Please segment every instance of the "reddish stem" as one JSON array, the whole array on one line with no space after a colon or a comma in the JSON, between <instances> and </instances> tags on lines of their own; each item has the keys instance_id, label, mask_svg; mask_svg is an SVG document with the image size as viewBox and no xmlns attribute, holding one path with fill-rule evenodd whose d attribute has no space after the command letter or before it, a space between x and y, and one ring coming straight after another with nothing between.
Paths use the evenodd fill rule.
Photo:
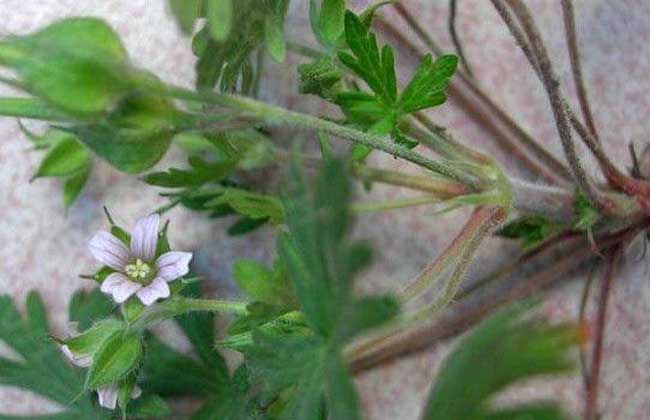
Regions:
<instances>
[{"instance_id":1,"label":"reddish stem","mask_svg":"<svg viewBox=\"0 0 650 420\"><path fill-rule=\"evenodd\" d=\"M603 343L605 334L607 308L613 279L614 271L620 258L622 246L617 246L608 253L607 267L601 283L597 317L594 334L595 334L595 340L592 352L592 356L584 417L585 420L597 420L598 402L599 379L602 362Z\"/></svg>"}]
</instances>

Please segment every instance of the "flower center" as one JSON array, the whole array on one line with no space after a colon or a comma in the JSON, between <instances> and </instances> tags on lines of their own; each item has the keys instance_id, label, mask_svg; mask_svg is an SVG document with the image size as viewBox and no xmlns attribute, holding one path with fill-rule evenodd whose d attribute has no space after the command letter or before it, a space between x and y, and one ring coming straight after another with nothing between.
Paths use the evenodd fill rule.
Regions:
<instances>
[{"instance_id":1,"label":"flower center","mask_svg":"<svg viewBox=\"0 0 650 420\"><path fill-rule=\"evenodd\" d=\"M133 280L142 283L149 279L149 278L152 273L152 269L149 265L138 258L133 263L129 264L125 267L125 271L128 276Z\"/></svg>"}]
</instances>

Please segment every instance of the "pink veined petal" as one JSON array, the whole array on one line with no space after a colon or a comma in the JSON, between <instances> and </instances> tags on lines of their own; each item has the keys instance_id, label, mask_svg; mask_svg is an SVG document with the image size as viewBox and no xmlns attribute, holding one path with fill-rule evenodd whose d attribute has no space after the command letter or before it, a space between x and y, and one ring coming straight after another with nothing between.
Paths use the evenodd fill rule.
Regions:
<instances>
[{"instance_id":1,"label":"pink veined petal","mask_svg":"<svg viewBox=\"0 0 650 420\"><path fill-rule=\"evenodd\" d=\"M105 265L118 271L122 271L128 262L130 255L128 248L120 240L110 233L105 231L99 231L92 237L88 243L89 249L94 258Z\"/></svg>"},{"instance_id":2,"label":"pink veined petal","mask_svg":"<svg viewBox=\"0 0 650 420\"><path fill-rule=\"evenodd\" d=\"M156 250L158 236L158 230L160 219L159 214L152 214L152 215L141 218L137 221L131 235L131 254L135 257L148 262L154 258Z\"/></svg>"},{"instance_id":3,"label":"pink veined petal","mask_svg":"<svg viewBox=\"0 0 650 420\"><path fill-rule=\"evenodd\" d=\"M104 281L101 285L100 289L103 293L112 295L113 298L116 303L122 303L135 293L142 288L141 284L130 281L127 276L121 273L111 273Z\"/></svg>"},{"instance_id":4,"label":"pink veined petal","mask_svg":"<svg viewBox=\"0 0 650 420\"><path fill-rule=\"evenodd\" d=\"M141 301L144 305L149 306L157 300L161 298L169 297L170 293L170 289L165 280L157 276L149 285L144 287L137 291L136 295Z\"/></svg>"},{"instance_id":5,"label":"pink veined petal","mask_svg":"<svg viewBox=\"0 0 650 420\"><path fill-rule=\"evenodd\" d=\"M156 261L157 273L158 276L169 282L187 274L189 271L189 264L192 258L192 253L184 252L171 251L161 255Z\"/></svg>"},{"instance_id":6,"label":"pink veined petal","mask_svg":"<svg viewBox=\"0 0 650 420\"><path fill-rule=\"evenodd\" d=\"M111 384L97 389L98 399L100 406L104 407L111 410L115 409L116 407L118 395L118 389L115 384Z\"/></svg>"}]
</instances>

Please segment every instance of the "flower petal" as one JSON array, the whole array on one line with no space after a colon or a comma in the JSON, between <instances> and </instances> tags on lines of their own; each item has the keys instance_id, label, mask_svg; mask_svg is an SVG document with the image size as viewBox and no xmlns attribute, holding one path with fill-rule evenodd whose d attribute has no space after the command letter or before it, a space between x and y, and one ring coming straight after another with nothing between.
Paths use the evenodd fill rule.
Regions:
<instances>
[{"instance_id":1,"label":"flower petal","mask_svg":"<svg viewBox=\"0 0 650 420\"><path fill-rule=\"evenodd\" d=\"M128 262L130 256L127 247L116 237L110 233L105 231L99 231L91 238L88 244L89 249L94 258L105 265L118 271L122 271Z\"/></svg>"},{"instance_id":2,"label":"flower petal","mask_svg":"<svg viewBox=\"0 0 650 420\"><path fill-rule=\"evenodd\" d=\"M156 250L158 236L158 228L160 220L159 215L155 213L149 216L141 218L137 221L135 226L131 234L131 252L133 256L147 262L151 261L154 258Z\"/></svg>"},{"instance_id":3,"label":"flower petal","mask_svg":"<svg viewBox=\"0 0 650 420\"><path fill-rule=\"evenodd\" d=\"M121 273L111 273L104 281L101 285L100 290L104 293L112 295L112 296L116 303L122 303L135 293L142 288L142 285L129 280L127 276Z\"/></svg>"},{"instance_id":4,"label":"flower petal","mask_svg":"<svg viewBox=\"0 0 650 420\"><path fill-rule=\"evenodd\" d=\"M60 348L63 353L68 360L74 365L82 368L86 368L92 366L92 356L84 355L78 356L72 353L72 352L67 345L61 345Z\"/></svg>"},{"instance_id":5,"label":"flower petal","mask_svg":"<svg viewBox=\"0 0 650 420\"><path fill-rule=\"evenodd\" d=\"M186 252L181 252L171 251L161 255L156 262L156 266L158 270L157 275L158 276L169 282L183 276L189 272L189 263L193 257L192 253Z\"/></svg>"},{"instance_id":6,"label":"flower petal","mask_svg":"<svg viewBox=\"0 0 650 420\"><path fill-rule=\"evenodd\" d=\"M170 289L165 280L157 276L148 286L144 287L137 291L136 296L141 300L144 305L148 306L157 300L161 298L169 297L170 293Z\"/></svg>"},{"instance_id":7,"label":"flower petal","mask_svg":"<svg viewBox=\"0 0 650 420\"><path fill-rule=\"evenodd\" d=\"M97 389L98 399L100 406L104 407L111 410L115 409L116 407L118 395L118 387L114 384L106 386Z\"/></svg>"}]
</instances>

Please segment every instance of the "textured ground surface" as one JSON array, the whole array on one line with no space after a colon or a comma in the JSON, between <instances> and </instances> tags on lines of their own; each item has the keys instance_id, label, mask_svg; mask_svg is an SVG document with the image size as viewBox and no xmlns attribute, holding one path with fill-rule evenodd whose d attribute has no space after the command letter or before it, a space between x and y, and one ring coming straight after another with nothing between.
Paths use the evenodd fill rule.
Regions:
<instances>
[{"instance_id":1,"label":"textured ground surface","mask_svg":"<svg viewBox=\"0 0 650 420\"><path fill-rule=\"evenodd\" d=\"M100 206L108 205L119 221L128 224L162 203L154 189L144 187L135 178L121 175L98 161L86 192L67 215L63 216L59 183L47 180L28 183L41 155L30 151L14 120L0 120L0 290L21 302L29 289L37 289L45 296L57 333L66 332L66 306L72 291L88 285L75 276L94 267L84 243L104 222ZM626 142L633 140L640 144L647 141L650 82L647 76L650 72L650 1L577 0L578 26L584 59L584 69L591 92L594 113L609 154L620 163L627 162ZM134 61L168 81L189 86L192 80L192 61L188 40L180 37L161 0L0 0L0 35L27 33L58 18L73 15L91 15L106 18L121 34ZM630 258L614 289L606 339L602 397L605 419L643 420L648 418L650 379L649 345L650 295L646 262L635 262ZM481 85L530 132L558 153L559 145L545 97L527 64L487 1L469 0L460 3L459 29ZM466 216L465 211L440 217L423 208L411 211L369 216L360 220L358 234L373 240L380 254L378 264L367 274L364 289L390 290L404 283L433 258ZM359 383L369 419L416 419L435 369L446 349L436 349L428 354L406 360L360 377ZM271 258L272 232L265 230L240 240L226 237L222 222L215 223L181 210L172 211L172 240L177 248L198 250L197 264L216 286L228 282L231 262L235 257ZM529 2L539 20L567 93L573 94L563 36L559 0L538 0ZM292 108L315 113L320 111L315 101L306 102L284 92L296 92L295 72L269 69L263 98ZM453 102L433 114L471 144L493 151L494 145ZM446 1L411 0L407 1L427 28L448 47ZM580 383L576 378L553 381L510 396L516 398L544 395L560 396L575 408L581 396ZM54 409L46 403L12 389L0 389L0 411L32 415ZM545 308L559 319L576 316L580 287L576 283L551 294ZM286 28L293 37L304 38L307 0L296 0ZM481 252L481 268L506 248L496 240ZM397 190L376 188L368 199L397 196ZM377 156L377 164L401 167L401 162ZM513 160L499 154L508 170L516 171ZM408 64L410 58L405 52L397 58ZM289 63L295 64L299 58L289 56ZM160 165L174 161L173 154Z\"/></svg>"}]
</instances>

